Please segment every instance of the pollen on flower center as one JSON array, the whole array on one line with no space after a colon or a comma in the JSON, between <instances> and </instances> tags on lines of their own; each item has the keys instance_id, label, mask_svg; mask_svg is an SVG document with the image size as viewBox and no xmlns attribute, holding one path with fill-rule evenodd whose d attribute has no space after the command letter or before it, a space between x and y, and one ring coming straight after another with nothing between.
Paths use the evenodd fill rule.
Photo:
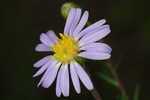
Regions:
<instances>
[{"instance_id":1,"label":"pollen on flower center","mask_svg":"<svg viewBox=\"0 0 150 100\"><path fill-rule=\"evenodd\" d=\"M70 62L72 60L76 57L79 50L78 44L77 41L74 40L71 36L60 34L60 38L61 37L57 42L57 43L52 46L52 50L53 50L55 54L54 55L55 59L61 62L66 63Z\"/></svg>"}]
</instances>

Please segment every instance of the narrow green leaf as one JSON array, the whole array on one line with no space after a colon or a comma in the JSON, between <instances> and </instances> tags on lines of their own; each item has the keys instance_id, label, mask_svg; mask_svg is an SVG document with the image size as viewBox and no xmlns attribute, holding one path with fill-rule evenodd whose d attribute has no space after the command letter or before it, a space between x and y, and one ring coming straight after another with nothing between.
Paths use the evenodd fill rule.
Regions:
<instances>
[{"instance_id":1,"label":"narrow green leaf","mask_svg":"<svg viewBox=\"0 0 150 100\"><path fill-rule=\"evenodd\" d=\"M122 97L121 100L128 100L128 95L126 93L122 93Z\"/></svg>"},{"instance_id":2,"label":"narrow green leaf","mask_svg":"<svg viewBox=\"0 0 150 100\"><path fill-rule=\"evenodd\" d=\"M136 87L134 91L133 100L139 100L140 88L139 84L138 86L137 84Z\"/></svg>"},{"instance_id":3,"label":"narrow green leaf","mask_svg":"<svg viewBox=\"0 0 150 100\"><path fill-rule=\"evenodd\" d=\"M107 75L106 75L102 73L98 73L98 76L104 80L108 83L116 87L118 87L118 82Z\"/></svg>"},{"instance_id":4,"label":"narrow green leaf","mask_svg":"<svg viewBox=\"0 0 150 100\"><path fill-rule=\"evenodd\" d=\"M124 92L122 93L118 96L117 95L117 100L128 100L128 95Z\"/></svg>"}]
</instances>

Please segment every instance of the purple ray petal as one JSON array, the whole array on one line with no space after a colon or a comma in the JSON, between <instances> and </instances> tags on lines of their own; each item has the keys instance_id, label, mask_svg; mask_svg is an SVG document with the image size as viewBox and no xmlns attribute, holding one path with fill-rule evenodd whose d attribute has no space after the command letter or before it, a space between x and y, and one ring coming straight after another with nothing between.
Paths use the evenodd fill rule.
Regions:
<instances>
[{"instance_id":1,"label":"purple ray petal","mask_svg":"<svg viewBox=\"0 0 150 100\"><path fill-rule=\"evenodd\" d=\"M79 45L82 46L86 44L88 44L99 40L103 38L108 35L111 31L109 25L103 25L105 26L101 27L101 30L95 33L91 34L87 34L81 38L80 42L79 40Z\"/></svg>"},{"instance_id":2,"label":"purple ray petal","mask_svg":"<svg viewBox=\"0 0 150 100\"><path fill-rule=\"evenodd\" d=\"M47 46L41 43L42 44L38 44L35 49L36 51L41 52L46 52L51 51L50 47Z\"/></svg>"},{"instance_id":3,"label":"purple ray petal","mask_svg":"<svg viewBox=\"0 0 150 100\"><path fill-rule=\"evenodd\" d=\"M93 51L97 52L110 53L111 53L112 49L106 44L102 43L92 43L85 45L80 48L82 50L86 50L91 51L95 52Z\"/></svg>"},{"instance_id":4,"label":"purple ray petal","mask_svg":"<svg viewBox=\"0 0 150 100\"><path fill-rule=\"evenodd\" d=\"M77 40L86 34L90 32L90 33L94 31L96 29L100 28L101 26L102 25L106 23L106 21L107 20L103 19L99 21L98 21L95 23L89 26L83 30L78 34L77 33L76 38Z\"/></svg>"},{"instance_id":5,"label":"purple ray petal","mask_svg":"<svg viewBox=\"0 0 150 100\"><path fill-rule=\"evenodd\" d=\"M55 66L54 64L51 70L50 70L47 76L43 82L42 86L45 88L49 88L54 81L56 77L58 70L61 64L62 63L57 63Z\"/></svg>"},{"instance_id":6,"label":"purple ray petal","mask_svg":"<svg viewBox=\"0 0 150 100\"><path fill-rule=\"evenodd\" d=\"M102 25L104 26L100 26L88 32L82 37L81 38L80 42L81 41L85 39L86 42L86 39L84 38L89 38L89 36L93 35L99 32L103 29L110 26L106 25ZM78 40L77 39L78 37L74 39ZM78 41L80 39L79 37ZM88 41L88 40L87 39L87 41ZM89 42L90 42L90 41L89 40Z\"/></svg>"},{"instance_id":7,"label":"purple ray petal","mask_svg":"<svg viewBox=\"0 0 150 100\"><path fill-rule=\"evenodd\" d=\"M40 81L37 86L39 87L42 83L42 86L46 88L47 87L43 85L43 84L47 78L52 77L51 73L53 68L56 67L56 66L58 62L56 60L52 59L53 60L52 63L51 62L48 68L42 77Z\"/></svg>"},{"instance_id":8,"label":"purple ray petal","mask_svg":"<svg viewBox=\"0 0 150 100\"><path fill-rule=\"evenodd\" d=\"M81 52L78 56L89 59L96 60L105 60L110 58L112 56L108 53L96 52L97 51L93 52L92 50L87 50L89 51Z\"/></svg>"},{"instance_id":9,"label":"purple ray petal","mask_svg":"<svg viewBox=\"0 0 150 100\"><path fill-rule=\"evenodd\" d=\"M50 40L52 40L53 43L56 43L58 39L54 31L52 30L50 30L46 33Z\"/></svg>"},{"instance_id":10,"label":"purple ray petal","mask_svg":"<svg viewBox=\"0 0 150 100\"><path fill-rule=\"evenodd\" d=\"M56 84L56 93L57 97L60 97L61 95L61 86L60 88L61 82L61 77L62 69L61 67L58 73Z\"/></svg>"},{"instance_id":11,"label":"purple ray petal","mask_svg":"<svg viewBox=\"0 0 150 100\"><path fill-rule=\"evenodd\" d=\"M33 65L34 67L38 68L45 64L46 63L50 60L50 56L47 56L38 61Z\"/></svg>"},{"instance_id":12,"label":"purple ray petal","mask_svg":"<svg viewBox=\"0 0 150 100\"><path fill-rule=\"evenodd\" d=\"M74 87L77 93L79 94L81 91L80 87L79 78L76 71L73 63L74 63L73 61L70 65L70 68L71 78L73 82Z\"/></svg>"},{"instance_id":13,"label":"purple ray petal","mask_svg":"<svg viewBox=\"0 0 150 100\"><path fill-rule=\"evenodd\" d=\"M73 36L76 37L76 34L80 34L78 33L83 29L86 24L88 20L89 15L88 11L85 11L82 17L81 18L80 22L79 23L73 33Z\"/></svg>"},{"instance_id":14,"label":"purple ray petal","mask_svg":"<svg viewBox=\"0 0 150 100\"><path fill-rule=\"evenodd\" d=\"M93 89L93 85L91 80L90 79L88 75L80 65L76 62L75 61L74 65L77 73L80 79L84 85L88 90L92 90Z\"/></svg>"},{"instance_id":15,"label":"purple ray petal","mask_svg":"<svg viewBox=\"0 0 150 100\"><path fill-rule=\"evenodd\" d=\"M40 68L33 76L34 77L36 77L40 75L49 67L50 63L52 63L52 61L50 60Z\"/></svg>"},{"instance_id":16,"label":"purple ray petal","mask_svg":"<svg viewBox=\"0 0 150 100\"><path fill-rule=\"evenodd\" d=\"M44 44L49 47L54 44L49 38L46 34L42 33L40 36L40 41Z\"/></svg>"},{"instance_id":17,"label":"purple ray petal","mask_svg":"<svg viewBox=\"0 0 150 100\"><path fill-rule=\"evenodd\" d=\"M69 34L72 35L72 34L76 27L79 22L81 15L81 9L79 8L74 9L76 10L76 13L73 21L71 25Z\"/></svg>"},{"instance_id":18,"label":"purple ray petal","mask_svg":"<svg viewBox=\"0 0 150 100\"><path fill-rule=\"evenodd\" d=\"M61 78L61 89L64 96L69 96L69 75L68 68L68 64L64 64L64 66L63 64L61 68L64 68L62 69Z\"/></svg>"},{"instance_id":19,"label":"purple ray petal","mask_svg":"<svg viewBox=\"0 0 150 100\"><path fill-rule=\"evenodd\" d=\"M70 11L68 16L67 19L64 30L64 34L68 35L70 30L71 25L73 22L76 10L75 12L75 8L72 8Z\"/></svg>"},{"instance_id":20,"label":"purple ray petal","mask_svg":"<svg viewBox=\"0 0 150 100\"><path fill-rule=\"evenodd\" d=\"M96 28L86 33L84 37L83 35L83 38L86 38L92 35L97 33L98 31L98 33L102 30L106 28L110 29L110 27L107 23L106 25L103 25Z\"/></svg>"}]
</instances>

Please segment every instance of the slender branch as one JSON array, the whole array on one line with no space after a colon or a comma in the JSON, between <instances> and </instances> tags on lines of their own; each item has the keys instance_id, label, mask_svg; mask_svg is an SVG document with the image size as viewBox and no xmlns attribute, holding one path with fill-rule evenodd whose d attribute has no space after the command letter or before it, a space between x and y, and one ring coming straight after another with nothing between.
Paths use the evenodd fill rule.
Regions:
<instances>
[{"instance_id":1,"label":"slender branch","mask_svg":"<svg viewBox=\"0 0 150 100\"><path fill-rule=\"evenodd\" d=\"M95 89L94 88L91 92L91 93L95 99L96 100L102 100L102 99L99 94L97 90Z\"/></svg>"},{"instance_id":2,"label":"slender branch","mask_svg":"<svg viewBox=\"0 0 150 100\"><path fill-rule=\"evenodd\" d=\"M123 93L126 93L126 91L120 79L119 78L119 77L114 69L113 69L111 61L108 61L107 65L109 70L116 81L117 81L119 90Z\"/></svg>"}]
</instances>

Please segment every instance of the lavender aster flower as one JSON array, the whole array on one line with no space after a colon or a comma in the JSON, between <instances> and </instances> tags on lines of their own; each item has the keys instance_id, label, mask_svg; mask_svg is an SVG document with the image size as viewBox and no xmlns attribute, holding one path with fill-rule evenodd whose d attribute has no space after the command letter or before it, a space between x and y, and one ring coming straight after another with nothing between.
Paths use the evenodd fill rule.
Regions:
<instances>
[{"instance_id":1,"label":"lavender aster flower","mask_svg":"<svg viewBox=\"0 0 150 100\"><path fill-rule=\"evenodd\" d=\"M104 19L97 22L91 25L84 29L83 29L86 24L88 20L89 15L88 11L85 11L81 18L81 9L77 8L72 8L69 13L64 30L63 34L60 33L60 38L59 38L55 35L54 31L51 30L46 33L47 34L43 33L40 35L40 40L42 43L37 45L36 50L36 51L41 52L46 52L51 51L55 53L53 54L45 57L34 64L34 67L39 68L41 68L35 73L34 77L38 76L44 73L38 85L39 87L40 85L45 88L49 88L56 78L56 94L59 98L60 97L62 93L64 96L69 96L69 67L70 69L70 76L72 80L75 89L77 93L80 93L81 91L79 80L81 80L81 81L88 90L92 90L94 88L92 82L89 77L88 75L81 66L76 60L80 57L93 60L105 60L110 58L111 56L110 54L112 50L107 44L96 42L99 40L103 38L109 34L110 33L110 29L109 25L103 25L107 22Z\"/></svg>"}]
</instances>

